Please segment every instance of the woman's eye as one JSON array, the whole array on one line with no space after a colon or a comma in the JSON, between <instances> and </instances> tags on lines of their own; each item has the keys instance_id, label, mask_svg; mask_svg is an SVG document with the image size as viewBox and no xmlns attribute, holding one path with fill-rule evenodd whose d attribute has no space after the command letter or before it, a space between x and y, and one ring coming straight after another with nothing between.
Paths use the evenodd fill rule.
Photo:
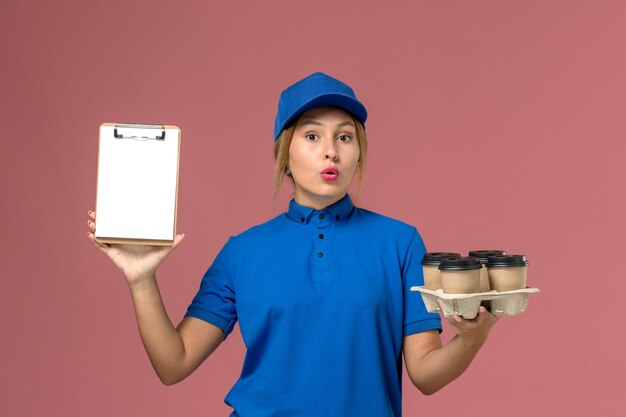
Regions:
<instances>
[{"instance_id":1,"label":"woman's eye","mask_svg":"<svg viewBox=\"0 0 626 417\"><path fill-rule=\"evenodd\" d=\"M345 142L350 140L352 138L348 135L342 135L338 137L339 140Z\"/></svg>"},{"instance_id":2,"label":"woman's eye","mask_svg":"<svg viewBox=\"0 0 626 417\"><path fill-rule=\"evenodd\" d=\"M312 141L316 139L316 135L314 134L307 134L306 137L307 139Z\"/></svg>"}]
</instances>

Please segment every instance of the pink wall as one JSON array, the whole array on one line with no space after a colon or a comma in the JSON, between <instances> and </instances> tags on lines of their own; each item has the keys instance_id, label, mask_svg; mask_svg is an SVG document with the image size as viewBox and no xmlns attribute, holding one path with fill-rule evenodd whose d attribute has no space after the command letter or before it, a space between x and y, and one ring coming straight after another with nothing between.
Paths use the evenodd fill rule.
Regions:
<instances>
[{"instance_id":1,"label":"pink wall","mask_svg":"<svg viewBox=\"0 0 626 417\"><path fill-rule=\"evenodd\" d=\"M160 122L178 125L183 131L178 226L188 237L160 269L159 282L171 319L178 323L198 286L200 278L227 237L279 213L286 206L287 193L275 209L271 205L272 132L277 96L284 86L319 69L350 82L369 109L370 164L361 205L418 226L430 250L505 249L526 254L530 261L529 284L541 288L523 315L501 319L470 371L442 392L426 398L405 382L404 415L484 415L500 409L510 417L533 415L616 415L623 407L624 344L618 337L625 285L623 262L626 102L626 6L621 1L516 1L382 2L182 2L126 1L98 2L3 2L0 6L0 118L2 148L0 155L3 271L0 292L1 335L0 416L227 416L223 398L240 371L244 350L238 331L190 378L174 387L162 387L152 370L139 338L128 291L121 275L87 240L86 211L94 208L98 125L103 122Z\"/></svg>"}]
</instances>

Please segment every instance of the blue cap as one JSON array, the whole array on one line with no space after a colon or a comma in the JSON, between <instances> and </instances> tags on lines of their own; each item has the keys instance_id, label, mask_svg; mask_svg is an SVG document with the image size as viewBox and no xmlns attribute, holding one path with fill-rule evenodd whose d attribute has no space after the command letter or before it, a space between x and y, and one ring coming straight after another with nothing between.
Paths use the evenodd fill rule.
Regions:
<instances>
[{"instance_id":1,"label":"blue cap","mask_svg":"<svg viewBox=\"0 0 626 417\"><path fill-rule=\"evenodd\" d=\"M352 88L340 81L321 72L317 72L293 84L282 92L279 101L274 130L275 142L283 130L288 127L304 112L315 107L338 107L352 114L359 121L364 124L367 118L367 111L363 104L359 102Z\"/></svg>"}]
</instances>

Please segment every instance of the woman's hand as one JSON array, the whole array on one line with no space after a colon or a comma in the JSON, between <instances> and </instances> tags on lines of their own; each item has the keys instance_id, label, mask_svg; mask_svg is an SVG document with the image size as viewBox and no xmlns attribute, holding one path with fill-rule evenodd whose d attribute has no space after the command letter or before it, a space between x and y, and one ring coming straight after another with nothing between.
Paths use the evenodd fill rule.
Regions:
<instances>
[{"instance_id":1,"label":"woman's hand","mask_svg":"<svg viewBox=\"0 0 626 417\"><path fill-rule=\"evenodd\" d=\"M460 339L467 344L475 344L482 345L486 340L490 330L500 317L492 314L483 306L480 306L477 315L474 319L465 319L458 316L446 317L446 319Z\"/></svg>"},{"instance_id":2,"label":"woman's hand","mask_svg":"<svg viewBox=\"0 0 626 417\"><path fill-rule=\"evenodd\" d=\"M108 256L125 277L130 286L140 283L146 279L153 279L158 267L168 255L184 238L184 234L176 235L173 246L155 246L123 244L104 244L96 242L94 233L96 229L96 212L89 211L88 227L89 227L88 237L92 243Z\"/></svg>"}]
</instances>

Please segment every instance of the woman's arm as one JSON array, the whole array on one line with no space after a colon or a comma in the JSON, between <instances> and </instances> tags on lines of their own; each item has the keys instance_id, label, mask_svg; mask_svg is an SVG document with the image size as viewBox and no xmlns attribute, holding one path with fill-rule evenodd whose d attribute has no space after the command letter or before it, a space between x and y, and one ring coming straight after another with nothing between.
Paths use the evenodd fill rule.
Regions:
<instances>
[{"instance_id":1,"label":"woman's arm","mask_svg":"<svg viewBox=\"0 0 626 417\"><path fill-rule=\"evenodd\" d=\"M193 372L219 345L224 339L225 333L216 326L198 319L187 317L175 328L166 313L156 279L156 270L173 249L182 241L184 235L176 235L173 247L156 247L141 245L105 245L95 241L96 217L95 212L89 212L90 219L88 223L89 231L88 236L92 243L108 256L125 277L130 290L141 339L154 369L161 381L168 386L180 381Z\"/></svg>"},{"instance_id":2,"label":"woman's arm","mask_svg":"<svg viewBox=\"0 0 626 417\"><path fill-rule=\"evenodd\" d=\"M175 329L166 313L155 278L151 278L131 287L131 294L140 335L144 346L152 365L160 380L166 385L172 385L182 380L192 373L221 343L225 337L224 332L219 328L202 320L191 317L185 317Z\"/></svg>"},{"instance_id":3,"label":"woman's arm","mask_svg":"<svg viewBox=\"0 0 626 417\"><path fill-rule=\"evenodd\" d=\"M487 338L489 331L499 318L486 311L485 307L480 307L476 319L468 320L455 316L447 319L456 334L447 344L443 347L438 331L434 330L419 333L403 337L403 352L407 371L412 382L422 393L429 395L434 393L458 377L467 369Z\"/></svg>"}]
</instances>

